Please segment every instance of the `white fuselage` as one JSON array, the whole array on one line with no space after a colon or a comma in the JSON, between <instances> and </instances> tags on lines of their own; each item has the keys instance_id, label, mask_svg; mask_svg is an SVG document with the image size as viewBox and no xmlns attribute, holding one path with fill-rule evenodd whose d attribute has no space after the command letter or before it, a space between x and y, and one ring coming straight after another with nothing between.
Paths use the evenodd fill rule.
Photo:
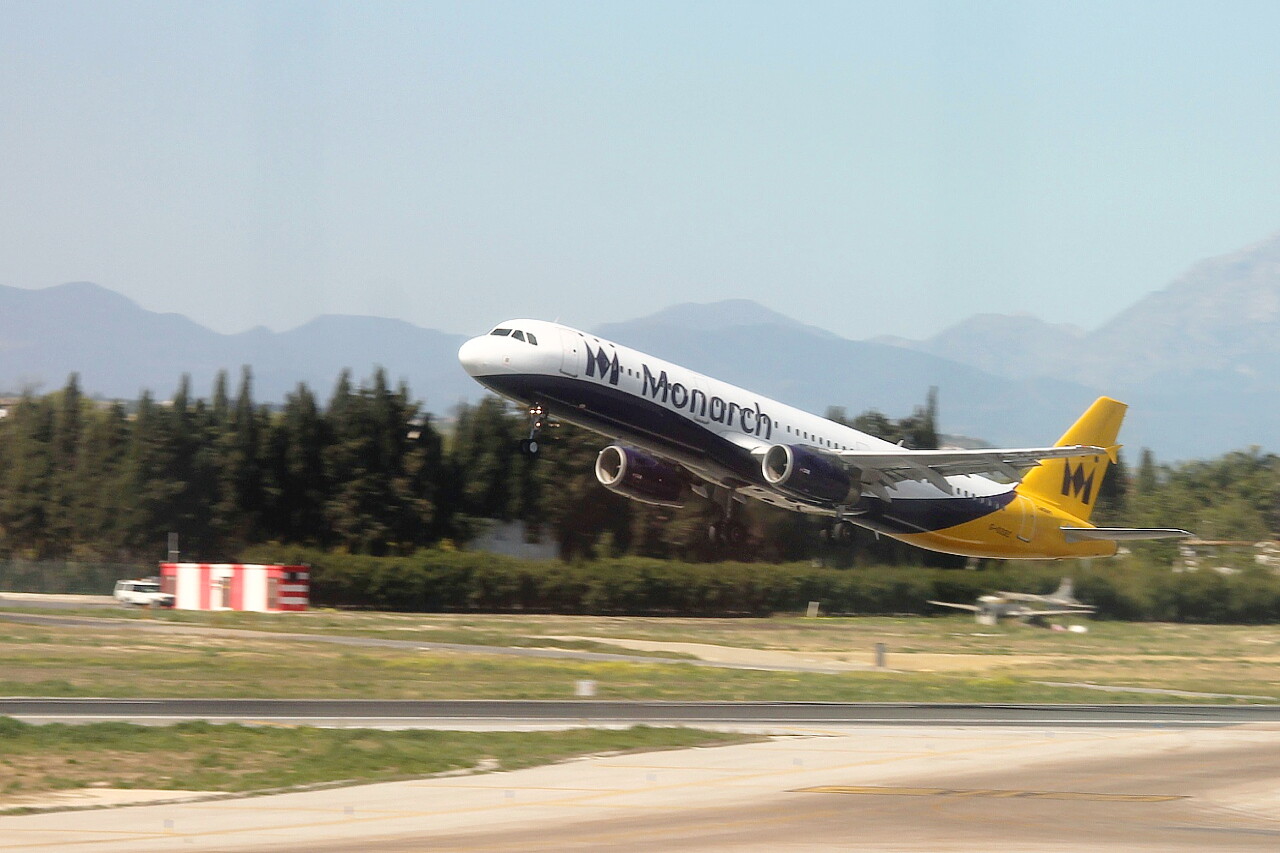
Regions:
<instances>
[{"instance_id":1,"label":"white fuselage","mask_svg":"<svg viewBox=\"0 0 1280 853\"><path fill-rule=\"evenodd\" d=\"M839 514L847 509L824 502L809 501L771 489L759 473L759 454L774 444L803 445L820 451L871 450L903 452L903 448L857 430L591 334L547 321L519 319L500 324L499 330L521 331L523 339L492 333L466 341L458 355L468 374L490 389L523 405L540 404L555 416L680 463L708 481L765 502L798 511ZM892 503L964 498L994 498L1010 493L1012 487L976 474L948 477L949 493L926 481L906 481L890 488Z\"/></svg>"}]
</instances>

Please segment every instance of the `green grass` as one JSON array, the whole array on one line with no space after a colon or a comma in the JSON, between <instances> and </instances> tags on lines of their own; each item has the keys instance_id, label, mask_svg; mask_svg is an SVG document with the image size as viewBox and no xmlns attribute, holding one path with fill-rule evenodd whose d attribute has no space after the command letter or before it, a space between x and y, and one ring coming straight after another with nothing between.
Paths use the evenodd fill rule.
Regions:
<instances>
[{"instance_id":1,"label":"green grass","mask_svg":"<svg viewBox=\"0 0 1280 853\"><path fill-rule=\"evenodd\" d=\"M116 723L31 725L0 716L0 809L5 797L87 786L171 790L246 792L320 783L382 781L478 767L507 770L549 763L580 755L635 750L649 750L721 744L751 740L741 735L676 728L635 727L624 730L578 729L554 732L453 732L218 725L196 722L160 727Z\"/></svg>"},{"instance_id":2,"label":"green grass","mask_svg":"<svg viewBox=\"0 0 1280 853\"><path fill-rule=\"evenodd\" d=\"M1280 636L1272 626L1214 625L1093 621L1088 634L1063 634L1016 625L978 626L968 616L910 617L847 617L808 619L796 615L764 618L614 617L540 615L406 614L325 610L288 614L177 611L85 610L75 615L274 632L336 634L409 640L515 647L543 646L624 653L621 648L598 640L621 638L720 644L748 648L830 652L869 648L875 641L889 641L894 650L921 653L1008 654L1094 654L1101 648L1113 653L1160 654L1224 657L1245 654L1280 654ZM581 637L580 641L551 640L557 636ZM23 612L53 615L47 610L27 609Z\"/></svg>"},{"instance_id":3,"label":"green grass","mask_svg":"<svg viewBox=\"0 0 1280 853\"><path fill-rule=\"evenodd\" d=\"M522 617L505 620L467 617L466 628L531 635L537 629L562 635L673 638L746 647L789 648L867 661L875 641L889 645L889 666L905 672L853 672L837 675L706 668L680 664L573 661L409 649L357 648L263 636L211 636L139 631L109 624L86 629L0 623L0 695L37 696L457 699L559 699L571 697L576 680L596 680L600 699L1020 702L1161 702L1190 700L1147 694L1106 693L1034 683L1047 680L1280 697L1275 631L1267 627L1095 624L1089 634L1077 635L1016 626L980 627L964 619L817 619L685 620ZM360 626L403 624L409 634L431 632L434 623L456 631L462 618L354 615L355 631L343 631L345 614L330 614L316 632L356 633Z\"/></svg>"},{"instance_id":4,"label":"green grass","mask_svg":"<svg viewBox=\"0 0 1280 853\"><path fill-rule=\"evenodd\" d=\"M466 645L487 645L514 648L550 648L644 657L647 653L589 639L560 639L540 625L539 619L554 620L558 617L522 617L518 621L496 617L481 617L474 622L460 622L450 615L439 616L439 623L424 621L433 617L353 611L316 610L297 613L277 614L221 611L217 612L154 610L138 608L72 608L53 611L43 608L2 605L0 611L45 616L53 615L104 621L149 622L277 633L336 634L384 639ZM673 659L692 658L689 654L674 652L661 655ZM569 620L583 617L559 617Z\"/></svg>"},{"instance_id":5,"label":"green grass","mask_svg":"<svg viewBox=\"0 0 1280 853\"><path fill-rule=\"evenodd\" d=\"M1024 691L1012 701L1042 700L1045 689L1030 682L1050 680L1280 697L1280 635L1271 627L1092 621L1088 634L1052 632L1019 625L977 626L968 617L740 618L735 619L372 613L319 610L296 614L214 613L127 610L84 612L102 619L93 627L49 628L0 622L0 692L13 695L200 696L373 696L389 698L561 698L570 694L573 680L590 677L601 682L601 695L613 698L795 699L792 690L803 689L814 698L853 700L948 695L955 701L983 701L987 696L972 685L992 679L1011 680ZM873 673L795 678L786 674L632 664L621 665L410 650L355 649L259 636L185 635L137 631L140 622L278 633L329 634L514 647L545 646L627 654L611 638L712 644L750 649L786 650L869 664L875 643L887 644L890 668L913 671L897 678ZM1076 691L1064 701L1147 701L1136 695ZM632 650L631 654L680 657L683 653Z\"/></svg>"}]
</instances>

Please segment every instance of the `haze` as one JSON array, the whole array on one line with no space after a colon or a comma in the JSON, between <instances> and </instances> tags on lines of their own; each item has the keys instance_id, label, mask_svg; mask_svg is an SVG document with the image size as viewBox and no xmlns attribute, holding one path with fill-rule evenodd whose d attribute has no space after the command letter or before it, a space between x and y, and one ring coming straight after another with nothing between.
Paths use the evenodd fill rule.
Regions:
<instances>
[{"instance_id":1,"label":"haze","mask_svg":"<svg viewBox=\"0 0 1280 853\"><path fill-rule=\"evenodd\" d=\"M375 314L456 333L475 332L508 315L559 318L582 328L678 303L745 297L855 340L883 333L923 337L976 312L1025 312L1090 328L1195 262L1280 229L1280 53L1274 49L1280 6L1262 3L414 3L0 3L0 156L5 164L0 222L0 284L29 288L87 279L128 295L150 310L179 312L221 331L292 328L321 313Z\"/></svg>"}]
</instances>

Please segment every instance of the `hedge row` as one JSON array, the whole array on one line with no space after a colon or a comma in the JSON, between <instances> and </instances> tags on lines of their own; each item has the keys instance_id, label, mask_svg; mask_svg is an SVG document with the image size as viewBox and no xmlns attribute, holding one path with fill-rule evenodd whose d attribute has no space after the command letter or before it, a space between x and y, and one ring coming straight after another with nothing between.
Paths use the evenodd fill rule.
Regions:
<instances>
[{"instance_id":1,"label":"hedge row","mask_svg":"<svg viewBox=\"0 0 1280 853\"><path fill-rule=\"evenodd\" d=\"M943 612L927 602L931 599L966 603L997 589L1045 593L1055 589L1067 565L1037 564L968 571L900 567L842 570L794 564L692 564L637 558L606 559L588 563L536 562L478 553L426 550L407 557L372 557L267 546L245 553L247 560L311 564L313 604L421 612L523 612L608 615L757 615L804 611L810 601L819 601L826 614L923 614ZM1261 568L1226 577L1213 572L1174 574L1168 569L1115 560L1096 562L1091 569L1076 572L1076 596L1098 607L1098 617L1140 621L1259 623L1280 621L1280 577Z\"/></svg>"}]
</instances>

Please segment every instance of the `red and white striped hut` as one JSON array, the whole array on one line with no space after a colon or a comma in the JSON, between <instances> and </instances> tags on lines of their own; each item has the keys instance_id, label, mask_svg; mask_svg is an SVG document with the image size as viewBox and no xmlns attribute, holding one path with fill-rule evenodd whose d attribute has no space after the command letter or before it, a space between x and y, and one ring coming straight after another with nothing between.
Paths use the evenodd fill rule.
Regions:
<instances>
[{"instance_id":1,"label":"red and white striped hut","mask_svg":"<svg viewBox=\"0 0 1280 853\"><path fill-rule=\"evenodd\" d=\"M264 612L301 611L308 609L310 567L279 565L184 563L160 563L161 589L174 595L174 608L196 610L230 610Z\"/></svg>"}]
</instances>

